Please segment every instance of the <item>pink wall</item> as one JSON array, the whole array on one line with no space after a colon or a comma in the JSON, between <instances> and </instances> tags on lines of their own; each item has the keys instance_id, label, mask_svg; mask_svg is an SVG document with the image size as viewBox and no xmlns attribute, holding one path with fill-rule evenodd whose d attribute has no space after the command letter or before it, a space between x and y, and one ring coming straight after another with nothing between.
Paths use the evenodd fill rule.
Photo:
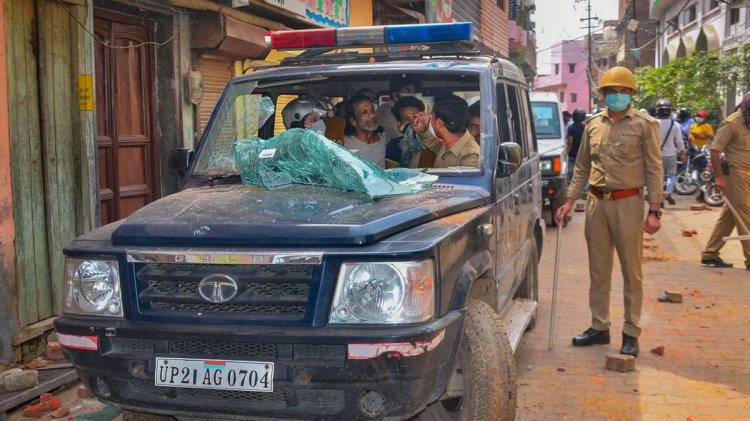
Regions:
<instances>
[{"instance_id":1,"label":"pink wall","mask_svg":"<svg viewBox=\"0 0 750 421\"><path fill-rule=\"evenodd\" d=\"M589 103L587 77L587 69L588 61L586 45L584 40L565 41L553 47L551 54L551 63L548 75L539 75L535 82L535 90L539 91L554 92L559 96L563 93L562 108L571 112L576 108L582 108L589 112ZM555 64L557 64L558 71L555 75ZM573 68L571 73L571 64Z\"/></svg>"}]
</instances>

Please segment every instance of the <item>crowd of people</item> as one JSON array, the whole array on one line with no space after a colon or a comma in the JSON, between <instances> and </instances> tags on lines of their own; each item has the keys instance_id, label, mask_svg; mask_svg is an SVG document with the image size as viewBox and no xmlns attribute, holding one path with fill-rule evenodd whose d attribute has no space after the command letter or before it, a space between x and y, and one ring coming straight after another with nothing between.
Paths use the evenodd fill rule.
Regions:
<instances>
[{"instance_id":1,"label":"crowd of people","mask_svg":"<svg viewBox=\"0 0 750 421\"><path fill-rule=\"evenodd\" d=\"M374 90L367 88L358 90L349 98L334 107L336 113L329 113L320 101L310 96L302 96L291 101L282 111L283 121L286 129L298 128L312 130L342 144L346 148L369 160L382 168L402 167L413 168L442 168L460 166L478 167L480 151L479 142L481 130L479 101L470 106L465 99L453 94L435 97L431 110L417 96L421 91L421 83L417 77L399 73L390 79L388 100L379 104Z\"/></svg>"}]
</instances>

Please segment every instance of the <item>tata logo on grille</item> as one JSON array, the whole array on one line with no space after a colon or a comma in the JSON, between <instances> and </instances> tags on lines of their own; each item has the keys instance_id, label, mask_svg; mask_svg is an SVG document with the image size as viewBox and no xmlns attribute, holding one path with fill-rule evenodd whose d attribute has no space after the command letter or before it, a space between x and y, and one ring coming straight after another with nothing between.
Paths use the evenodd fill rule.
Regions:
<instances>
[{"instance_id":1,"label":"tata logo on grille","mask_svg":"<svg viewBox=\"0 0 750 421\"><path fill-rule=\"evenodd\" d=\"M238 291L238 283L232 278L223 274L213 274L203 278L198 285L198 291L202 298L211 303L226 303L236 296Z\"/></svg>"}]
</instances>

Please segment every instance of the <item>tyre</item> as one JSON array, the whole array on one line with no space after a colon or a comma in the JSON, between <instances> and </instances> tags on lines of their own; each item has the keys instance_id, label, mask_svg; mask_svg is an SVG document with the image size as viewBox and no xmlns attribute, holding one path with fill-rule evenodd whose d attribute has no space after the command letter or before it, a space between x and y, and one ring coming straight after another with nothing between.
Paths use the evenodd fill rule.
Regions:
<instances>
[{"instance_id":1,"label":"tyre","mask_svg":"<svg viewBox=\"0 0 750 421\"><path fill-rule=\"evenodd\" d=\"M431 405L413 421L511 421L515 419L517 391L515 361L502 320L490 306L481 301L469 300L454 376L460 376L459 384L463 384L463 394L457 397L442 398Z\"/></svg>"},{"instance_id":2,"label":"tyre","mask_svg":"<svg viewBox=\"0 0 750 421\"><path fill-rule=\"evenodd\" d=\"M723 205L724 201L723 192L716 187L714 183L709 183L704 189L704 201L709 205L715 207L719 207Z\"/></svg>"},{"instance_id":3,"label":"tyre","mask_svg":"<svg viewBox=\"0 0 750 421\"><path fill-rule=\"evenodd\" d=\"M514 297L517 298L538 301L538 269L539 255L537 251L537 246L536 242L533 238L531 241L531 248L529 252L529 257L526 264L524 279ZM527 330L532 330L535 326L537 318L537 314L535 314L529 322Z\"/></svg>"},{"instance_id":4,"label":"tyre","mask_svg":"<svg viewBox=\"0 0 750 421\"><path fill-rule=\"evenodd\" d=\"M691 195L695 193L698 189L698 185L694 183L689 173L685 168L677 173L676 178L675 188L675 192L681 195Z\"/></svg>"}]
</instances>

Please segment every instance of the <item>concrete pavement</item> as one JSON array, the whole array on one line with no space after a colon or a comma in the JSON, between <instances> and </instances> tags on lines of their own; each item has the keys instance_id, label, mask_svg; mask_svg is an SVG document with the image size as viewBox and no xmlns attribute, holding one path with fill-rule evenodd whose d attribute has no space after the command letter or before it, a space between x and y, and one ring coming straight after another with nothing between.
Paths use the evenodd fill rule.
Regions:
<instances>
[{"instance_id":1,"label":"concrete pavement","mask_svg":"<svg viewBox=\"0 0 750 421\"><path fill-rule=\"evenodd\" d=\"M621 373L605 370L606 353L619 351L623 321L622 279L616 258L611 298L612 344L581 348L573 348L570 339L590 326L588 303L589 278L583 226L584 213L574 213L572 222L563 232L553 351L547 351L556 232L554 228L547 231L540 273L540 311L536 328L526 335L516 354L518 371L519 399L518 420L750 420L750 272L745 270L740 247L737 242L729 242L722 251L722 258L736 266L732 269L714 269L700 266L700 253L719 214L719 208L698 212L689 210L696 202L692 196L676 197L678 204L665 209L660 232L644 240L644 302L640 350L635 372ZM665 290L682 292L684 300L681 304L658 302L655 298ZM691 238L682 237L682 229L696 229L699 233ZM665 346L664 356L658 356L649 351L658 346Z\"/></svg>"}]
</instances>

